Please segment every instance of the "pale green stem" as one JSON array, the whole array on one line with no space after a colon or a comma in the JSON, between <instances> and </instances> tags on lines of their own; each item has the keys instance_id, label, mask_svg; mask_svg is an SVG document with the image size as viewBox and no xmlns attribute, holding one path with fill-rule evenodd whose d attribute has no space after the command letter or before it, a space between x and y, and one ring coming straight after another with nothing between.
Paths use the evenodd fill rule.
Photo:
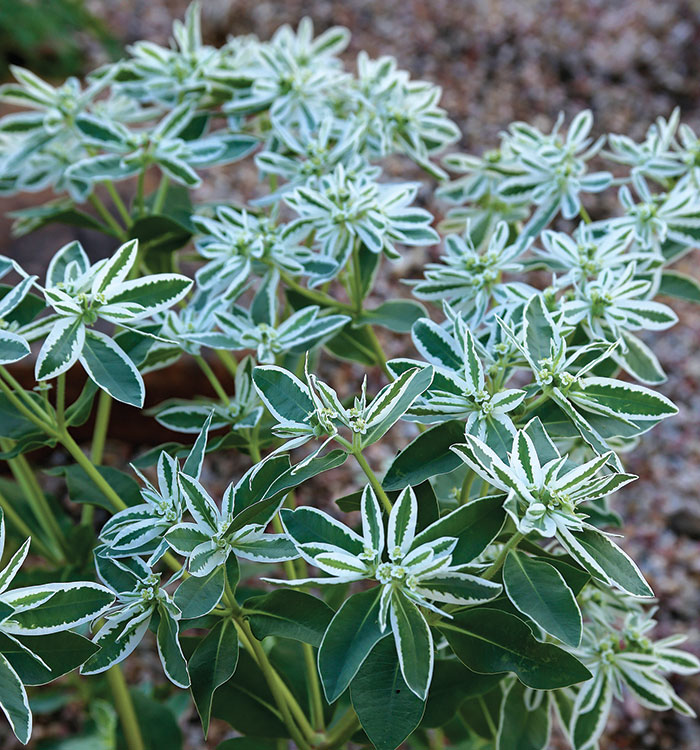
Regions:
<instances>
[{"instance_id":1,"label":"pale green stem","mask_svg":"<svg viewBox=\"0 0 700 750\"><path fill-rule=\"evenodd\" d=\"M483 578L490 580L496 575L503 565L507 555L510 550L515 548L524 536L521 532L516 532L513 535L503 547L495 561L482 575Z\"/></svg>"},{"instance_id":2,"label":"pale green stem","mask_svg":"<svg viewBox=\"0 0 700 750\"><path fill-rule=\"evenodd\" d=\"M375 474L359 449L354 449L352 453L368 479L377 496L383 505L386 512L390 513L392 509L392 504L389 498Z\"/></svg>"},{"instance_id":3,"label":"pale green stem","mask_svg":"<svg viewBox=\"0 0 700 750\"><path fill-rule=\"evenodd\" d=\"M112 200L127 228L130 228L133 223L132 219L124 203L114 185L111 181L105 181L104 184Z\"/></svg>"},{"instance_id":4,"label":"pale green stem","mask_svg":"<svg viewBox=\"0 0 700 750\"><path fill-rule=\"evenodd\" d=\"M169 179L166 175L162 175L155 197L152 209L152 214L158 214L162 209L166 198L169 185Z\"/></svg>"},{"instance_id":5,"label":"pale green stem","mask_svg":"<svg viewBox=\"0 0 700 750\"><path fill-rule=\"evenodd\" d=\"M213 370L209 364L202 355L195 355L194 357L203 372L209 381L217 395L224 404L229 403L229 397Z\"/></svg>"},{"instance_id":6,"label":"pale green stem","mask_svg":"<svg viewBox=\"0 0 700 750\"><path fill-rule=\"evenodd\" d=\"M132 700L124 677L119 664L116 664L107 670L106 677L114 699L115 707L121 723L128 750L145 750L145 746Z\"/></svg>"},{"instance_id":7,"label":"pale green stem","mask_svg":"<svg viewBox=\"0 0 700 750\"><path fill-rule=\"evenodd\" d=\"M340 747L346 743L361 727L359 720L355 712L351 707L346 712L329 732L326 740L321 746L321 750L333 750Z\"/></svg>"},{"instance_id":8,"label":"pale green stem","mask_svg":"<svg viewBox=\"0 0 700 750\"><path fill-rule=\"evenodd\" d=\"M33 533L26 523L16 511L8 499L0 492L0 505L6 519L19 533L25 537L31 537L31 547L40 555L56 563L64 562L60 554L50 549L37 535Z\"/></svg>"},{"instance_id":9,"label":"pale green stem","mask_svg":"<svg viewBox=\"0 0 700 750\"><path fill-rule=\"evenodd\" d=\"M94 465L100 465L102 462L108 429L112 402L111 396L105 391L101 391L99 397L91 446L91 460ZM81 524L85 526L91 525L94 517L94 506L90 504L85 504L82 509L81 518Z\"/></svg>"},{"instance_id":10,"label":"pale green stem","mask_svg":"<svg viewBox=\"0 0 700 750\"><path fill-rule=\"evenodd\" d=\"M37 481L33 471L22 454L6 460L20 489L44 533L47 541L53 551L53 556L64 560L63 551L66 544L65 537L43 492ZM0 448L4 451L10 450L12 446L11 442L6 440L0 440Z\"/></svg>"},{"instance_id":11,"label":"pale green stem","mask_svg":"<svg viewBox=\"0 0 700 750\"><path fill-rule=\"evenodd\" d=\"M235 376L237 371L238 365L237 361L228 351L224 350L216 350L216 353L221 362L222 362L233 378Z\"/></svg>"},{"instance_id":12,"label":"pale green stem","mask_svg":"<svg viewBox=\"0 0 700 750\"><path fill-rule=\"evenodd\" d=\"M470 495L470 491L477 474L470 468L462 484L460 495L460 504L463 505L467 503L469 499Z\"/></svg>"},{"instance_id":13,"label":"pale green stem","mask_svg":"<svg viewBox=\"0 0 700 750\"><path fill-rule=\"evenodd\" d=\"M122 241L126 241L127 237L124 230L105 206L99 197L93 192L88 198L89 201L94 208L110 229L114 235Z\"/></svg>"}]
</instances>

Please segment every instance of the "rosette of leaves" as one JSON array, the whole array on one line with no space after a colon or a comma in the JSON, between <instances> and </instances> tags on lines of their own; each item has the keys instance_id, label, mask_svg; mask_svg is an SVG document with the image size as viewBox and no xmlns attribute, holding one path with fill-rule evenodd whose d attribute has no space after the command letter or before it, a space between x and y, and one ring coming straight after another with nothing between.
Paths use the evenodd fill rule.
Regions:
<instances>
[{"instance_id":1,"label":"rosette of leaves","mask_svg":"<svg viewBox=\"0 0 700 750\"><path fill-rule=\"evenodd\" d=\"M491 301L493 289L501 282L503 273L514 273L523 269L516 259L526 251L529 243L509 242L509 228L507 222L499 222L482 251L475 247L473 228L468 224L463 237L449 234L444 241L446 255L442 256L441 263L427 263L423 280L412 280L413 294L419 299L432 301L443 300L462 313L472 326L477 326L482 322Z\"/></svg>"},{"instance_id":2,"label":"rosette of leaves","mask_svg":"<svg viewBox=\"0 0 700 750\"><path fill-rule=\"evenodd\" d=\"M665 675L671 673L692 674L700 670L700 661L693 655L676 647L686 639L682 634L674 635L655 641L650 638L650 632L656 625L652 612L638 612L634 602L624 602L630 610L621 620L610 618L589 622L584 629L583 641L578 653L593 674L593 679L585 683L577 690L570 721L569 731L573 747L577 750L595 746L607 722L613 698L622 699L627 690L641 706L658 711L673 709L683 715L695 717L695 711L677 695Z\"/></svg>"},{"instance_id":3,"label":"rosette of leaves","mask_svg":"<svg viewBox=\"0 0 700 750\"><path fill-rule=\"evenodd\" d=\"M111 558L128 557L139 555L149 555L149 565L153 567L169 548L164 538L167 531L182 520L185 507L178 483L178 476L181 470L178 460L162 450L157 460L157 487L135 468L144 485L140 494L145 503L125 508L112 516L105 524L100 533L100 539L103 543L102 556ZM182 466L182 472L195 479L199 479L206 449L207 435L212 419L211 413L205 419L198 436Z\"/></svg>"},{"instance_id":4,"label":"rosette of leaves","mask_svg":"<svg viewBox=\"0 0 700 750\"><path fill-rule=\"evenodd\" d=\"M461 318L456 317L453 334L428 319L421 319L414 324L412 334L414 342L421 355L434 367L435 374L429 387L407 412L407 417L423 424L438 424L456 419L465 420L465 432L479 437L500 454L509 446L516 430L510 414L520 406L526 395L525 390L499 387L487 373L482 362L483 349ZM413 360L390 360L389 367L395 375L417 365L426 366Z\"/></svg>"},{"instance_id":5,"label":"rosette of leaves","mask_svg":"<svg viewBox=\"0 0 700 750\"><path fill-rule=\"evenodd\" d=\"M279 275L275 270L265 276L258 289L249 310L239 306L233 306L230 312L225 311L213 313L221 332L194 334L190 338L197 343L215 348L236 351L254 349L259 362L273 362L278 355L289 352L298 354L306 351L328 339L351 319L346 315L324 313L318 305L307 306L292 314L282 322L278 322L278 299L277 295Z\"/></svg>"},{"instance_id":6,"label":"rosette of leaves","mask_svg":"<svg viewBox=\"0 0 700 750\"><path fill-rule=\"evenodd\" d=\"M459 545L458 520L456 511L417 533L418 504L413 489L409 487L400 494L389 515L386 532L379 503L371 487L366 487L361 500L362 536L322 512L310 507L281 511L282 522L299 555L331 577L273 582L293 586L309 584L339 584L371 579L379 584L370 598L364 594L357 596L363 600L349 598L330 623L319 648L319 669L327 699L332 703L345 691L374 644L391 629L403 677L410 690L425 701L432 678L434 643L424 611L450 617L437 604L473 605L491 600L501 592L500 585L466 572L467 566L463 556L453 554ZM350 638L361 605L368 632L363 640L364 653L352 642L346 654L339 653L338 645L342 633Z\"/></svg>"},{"instance_id":7,"label":"rosette of leaves","mask_svg":"<svg viewBox=\"0 0 700 750\"><path fill-rule=\"evenodd\" d=\"M519 336L508 325L502 324L504 330L520 352L534 377L534 392L539 391L552 401L537 412L547 427L553 404L589 446L600 455L608 453L607 440L612 437L637 435L649 429L660 420L676 413L677 409L667 398L644 387L612 378L593 375L592 371L610 355L611 346L606 342L591 342L570 350L561 322L556 322L546 306L542 295L535 295L528 302L523 313L523 320ZM619 466L619 459L613 454L610 458Z\"/></svg>"},{"instance_id":8,"label":"rosette of leaves","mask_svg":"<svg viewBox=\"0 0 700 750\"><path fill-rule=\"evenodd\" d=\"M143 405L145 391L142 377L135 364L115 340L93 326L99 319L125 328L173 305L184 297L193 284L188 278L177 274L158 274L132 279L128 278L137 260L138 242L134 239L120 246L111 258L91 264L79 242L72 242L60 249L49 264L43 293L47 303L53 311L50 317L52 325L37 357L35 375L38 381L52 379L67 371L78 360L91 379L114 398L139 407Z\"/></svg>"},{"instance_id":9,"label":"rosette of leaves","mask_svg":"<svg viewBox=\"0 0 700 750\"><path fill-rule=\"evenodd\" d=\"M638 477L617 471L600 474L611 457L608 453L567 469L568 457L561 455L537 419L516 434L506 462L478 438L466 435L467 444L453 446L453 450L481 477L506 494L504 508L514 521L520 535L526 536L533 533L546 538L554 537L580 566L595 576L636 596L652 596L651 590L636 566L609 538L590 523L586 523L586 504L605 497ZM528 434L529 427L535 439Z\"/></svg>"},{"instance_id":10,"label":"rosette of leaves","mask_svg":"<svg viewBox=\"0 0 700 750\"><path fill-rule=\"evenodd\" d=\"M367 404L366 381L359 397L355 397L352 407L345 407L333 388L307 373L307 384L303 383L291 373L278 366L257 366L253 373L253 381L262 401L277 423L273 430L274 434L287 440L275 452L288 451L301 446L314 439L323 439L322 444L306 457L296 468L300 468L318 456L325 446L334 440L347 450L358 451L378 441L407 412L418 397L429 385L433 376L432 368L417 367L405 371L393 382L387 385ZM340 434L341 427L349 432L350 441Z\"/></svg>"},{"instance_id":11,"label":"rosette of leaves","mask_svg":"<svg viewBox=\"0 0 700 750\"><path fill-rule=\"evenodd\" d=\"M392 260L401 257L394 244L419 246L435 244L439 239L435 230L431 228L432 216L426 210L409 206L415 198L418 186L410 183L392 185L374 182L363 175L353 179L340 164L332 173L321 178L318 187L300 187L283 199L299 216L287 226L286 235L304 240L312 233L324 257L335 261L338 269L344 268L356 248L362 247L376 255L383 253Z\"/></svg>"},{"instance_id":12,"label":"rosette of leaves","mask_svg":"<svg viewBox=\"0 0 700 750\"><path fill-rule=\"evenodd\" d=\"M171 400L155 408L154 414L157 421L169 429L184 433L194 433L202 430L203 425L209 421L212 431L226 427L245 436L250 436L250 432L258 425L263 415L263 407L254 385L252 376L255 363L252 357L247 356L238 363L234 379L234 395L223 403L211 400L199 401Z\"/></svg>"},{"instance_id":13,"label":"rosette of leaves","mask_svg":"<svg viewBox=\"0 0 700 750\"><path fill-rule=\"evenodd\" d=\"M181 612L165 588L179 578L182 573L176 573L165 583L161 585L161 575L153 571L149 565L136 555L120 559L102 556L99 546L95 551L95 565L99 577L116 598L114 605L105 611L95 627L94 643L101 649L88 659L81 667L81 674L89 675L103 672L127 658L141 642L154 616L158 616L157 635L158 651L163 670L168 679L178 687L187 688L190 682L187 666L178 637Z\"/></svg>"}]
</instances>

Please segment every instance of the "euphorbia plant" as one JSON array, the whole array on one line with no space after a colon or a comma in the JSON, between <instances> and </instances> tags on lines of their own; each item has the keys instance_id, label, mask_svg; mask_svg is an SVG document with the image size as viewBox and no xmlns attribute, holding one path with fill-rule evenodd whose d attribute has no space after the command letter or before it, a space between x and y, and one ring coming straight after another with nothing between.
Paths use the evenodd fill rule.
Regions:
<instances>
[{"instance_id":1,"label":"euphorbia plant","mask_svg":"<svg viewBox=\"0 0 700 750\"><path fill-rule=\"evenodd\" d=\"M173 750L179 739L171 713L154 700L189 689L206 737L213 716L230 724L232 736L219 747L325 749L349 746L545 750L554 722L574 750L596 749L613 700L627 693L645 707L694 715L666 677L700 670L697 658L676 648L683 635L653 640L652 588L609 529L621 525L607 498L637 478L624 470L623 453L677 407L655 389L666 377L642 332L673 326L677 316L657 295L700 301L698 282L667 267L693 247L700 232L697 139L677 118L656 121L642 145L618 135L591 141L592 115L587 111L545 133L523 123L512 124L497 149L480 158L454 153L443 158L453 182L435 159L460 133L438 105L439 88L412 79L389 58L359 57L354 75L339 62L349 34L336 27L314 38L310 21L279 30L270 42L235 37L219 50L203 44L195 4L175 27L171 49L140 41L122 61L55 88L22 68L2 90L3 100L27 107L0 120L0 189L6 194L52 187L58 199L14 214L17 235L57 221L104 232L115 241L112 256L97 261L76 241L56 251L42 279L25 273L20 262L0 257L5 284L0 301L0 450L14 478L0 481L0 539L11 556L0 578L0 704L20 742L30 739L31 717L26 689L80 667L80 700L93 704L85 741ZM137 456L130 470L101 466L113 399L142 409L145 373L175 368L182 357L192 357L204 374L187 399L171 398L146 413L183 438ZM245 201L192 202L207 167L228 164L251 155L261 179ZM374 283L407 248L442 244L445 253L408 284L415 297L372 303ZM442 241L427 210L414 205L420 185L383 180L381 161L398 153L441 182L436 195L448 203ZM127 688L119 664L148 645L153 630L164 679L155 694ZM66 482L66 505L47 494L30 460L45 446L62 448L74 462L47 470ZM209 455L241 454L220 500L210 488ZM592 220L586 208L588 194L618 190L618 211ZM334 498L330 472L347 462L356 468L356 492ZM331 367L339 359L360 364L369 375L341 382ZM72 436L95 409L94 437L88 454ZM387 360L381 344L388 331L404 336L403 357ZM88 375L79 397L69 403L66 377ZM588 170L593 158L617 163L617 174ZM101 700L105 673L115 708ZM392 458L379 470L377 444ZM26 379L33 347L35 383Z\"/></svg>"}]
</instances>

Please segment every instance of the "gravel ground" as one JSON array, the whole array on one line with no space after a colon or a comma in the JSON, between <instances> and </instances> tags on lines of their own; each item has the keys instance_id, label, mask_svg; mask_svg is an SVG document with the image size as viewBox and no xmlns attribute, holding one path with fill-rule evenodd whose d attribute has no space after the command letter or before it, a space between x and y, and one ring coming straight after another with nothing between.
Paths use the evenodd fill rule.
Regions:
<instances>
[{"instance_id":1,"label":"gravel ground","mask_svg":"<svg viewBox=\"0 0 700 750\"><path fill-rule=\"evenodd\" d=\"M700 127L700 4L697 0L519 0L345 0L286 0L255 2L251 0L204 0L204 33L210 41L220 43L230 34L254 33L265 39L284 21L295 25L304 14L313 17L319 31L333 24L344 24L354 32L347 62L362 48L372 55L391 54L415 76L427 78L443 86L443 104L464 132L462 148L478 152L495 145L499 132L515 119L524 119L546 128L561 109L570 116L586 106L596 115L596 132L625 132L640 138L650 121L680 105L685 123ZM674 303L681 321L672 331L647 338L670 377L661 390L678 404L682 412L644 437L624 462L641 479L618 494L615 507L625 520L623 547L640 563L658 596L660 606L658 635L687 631L691 650L700 653L700 371L700 308ZM652 714L627 701L616 707L600 750L700 750L699 723L669 714ZM173 18L182 16L187 3L178 0L94 0L88 3L126 43L143 37L166 43ZM377 294L383 298L402 293L398 279L415 274L426 259L422 251L410 253L382 279ZM308 499L322 505L354 488L355 476L349 470L336 472L332 483L307 489ZM221 457L209 467L207 481L222 488L240 468L240 462ZM130 668L133 679L159 678L151 655L144 648ZM700 676L680 679L676 687L690 704L700 708ZM359 380L359 369L344 365L335 370L334 380L351 390ZM219 197L232 193L231 175L221 171L207 190ZM187 724L186 734L190 750L203 747L194 719ZM130 448L113 443L111 457L114 463L124 463ZM697 273L698 254L685 260L685 271ZM391 457L388 447L373 456L378 466ZM209 747L222 740L224 727L215 726ZM405 342L386 341L389 353L399 353ZM399 439L408 440L412 429L409 425ZM593 207L605 212L605 203Z\"/></svg>"}]
</instances>

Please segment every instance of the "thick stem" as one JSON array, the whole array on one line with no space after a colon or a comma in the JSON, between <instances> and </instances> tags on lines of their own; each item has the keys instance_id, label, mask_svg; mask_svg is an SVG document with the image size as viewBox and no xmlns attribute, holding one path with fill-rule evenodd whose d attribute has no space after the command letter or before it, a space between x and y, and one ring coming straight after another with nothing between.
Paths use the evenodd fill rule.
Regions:
<instances>
[{"instance_id":1,"label":"thick stem","mask_svg":"<svg viewBox=\"0 0 700 750\"><path fill-rule=\"evenodd\" d=\"M61 443L104 495L108 498L115 512L126 509L127 505L124 502L100 473L68 432L64 429L58 436Z\"/></svg>"},{"instance_id":2,"label":"thick stem","mask_svg":"<svg viewBox=\"0 0 700 750\"><path fill-rule=\"evenodd\" d=\"M375 332L371 326L367 325L365 328L369 336L378 365L389 380L393 380L394 378L387 365L386 356Z\"/></svg>"},{"instance_id":3,"label":"thick stem","mask_svg":"<svg viewBox=\"0 0 700 750\"><path fill-rule=\"evenodd\" d=\"M105 391L100 391L91 447L91 459L94 464L98 466L102 462L111 411L112 399L110 395Z\"/></svg>"},{"instance_id":4,"label":"thick stem","mask_svg":"<svg viewBox=\"0 0 700 750\"><path fill-rule=\"evenodd\" d=\"M146 168L145 166L139 174L137 184L137 191L135 201L137 214L140 218L144 213L144 198L145 178Z\"/></svg>"},{"instance_id":5,"label":"thick stem","mask_svg":"<svg viewBox=\"0 0 700 750\"><path fill-rule=\"evenodd\" d=\"M383 505L386 512L390 513L392 509L392 503L375 474L359 449L354 449L352 453L368 479L377 496Z\"/></svg>"},{"instance_id":6,"label":"thick stem","mask_svg":"<svg viewBox=\"0 0 700 750\"><path fill-rule=\"evenodd\" d=\"M105 391L101 391L99 397L91 448L91 460L94 465L100 465L102 462L109 423L112 401L111 396ZM94 506L89 504L85 504L82 509L81 516L81 524L84 526L91 526L94 516Z\"/></svg>"},{"instance_id":7,"label":"thick stem","mask_svg":"<svg viewBox=\"0 0 700 750\"><path fill-rule=\"evenodd\" d=\"M195 355L195 359L210 383L217 395L225 405L229 401L229 397L216 375L211 367L202 355Z\"/></svg>"},{"instance_id":8,"label":"thick stem","mask_svg":"<svg viewBox=\"0 0 700 750\"><path fill-rule=\"evenodd\" d=\"M235 376L237 371L238 363L236 359L231 355L231 353L225 350L216 350L216 353L221 362L222 362L233 378Z\"/></svg>"},{"instance_id":9,"label":"thick stem","mask_svg":"<svg viewBox=\"0 0 700 750\"><path fill-rule=\"evenodd\" d=\"M323 731L324 725L323 705L319 680L313 650L310 644L302 643L303 648L307 680L309 700L311 711L311 722L315 731ZM288 579L296 579L296 572L294 564L291 560L283 563L285 574ZM273 528L276 533L284 533L284 528L278 514L276 514L272 521Z\"/></svg>"},{"instance_id":10,"label":"thick stem","mask_svg":"<svg viewBox=\"0 0 700 750\"><path fill-rule=\"evenodd\" d=\"M475 479L477 475L472 469L468 469L468 472L462 484L460 492L460 504L463 505L467 503L469 499L470 493L471 488Z\"/></svg>"},{"instance_id":11,"label":"thick stem","mask_svg":"<svg viewBox=\"0 0 700 750\"><path fill-rule=\"evenodd\" d=\"M132 700L124 677L118 663L107 670L106 677L114 699L115 707L121 723L127 746L129 750L145 750L145 746Z\"/></svg>"},{"instance_id":12,"label":"thick stem","mask_svg":"<svg viewBox=\"0 0 700 750\"><path fill-rule=\"evenodd\" d=\"M112 234L122 241L126 241L127 237L124 230L105 206L99 197L93 192L88 198L89 201L109 228Z\"/></svg>"},{"instance_id":13,"label":"thick stem","mask_svg":"<svg viewBox=\"0 0 700 750\"><path fill-rule=\"evenodd\" d=\"M523 539L524 535L519 532L513 533L513 535L503 547L495 561L482 575L483 578L490 580L496 575L503 565L509 551L517 546L519 542Z\"/></svg>"},{"instance_id":14,"label":"thick stem","mask_svg":"<svg viewBox=\"0 0 700 750\"><path fill-rule=\"evenodd\" d=\"M65 537L43 492L37 481L33 471L22 454L6 460L21 491L30 507L46 538L47 543L53 551L52 557L64 560L63 550L67 547ZM11 443L6 440L0 440L0 448L4 451L11 450Z\"/></svg>"},{"instance_id":15,"label":"thick stem","mask_svg":"<svg viewBox=\"0 0 700 750\"><path fill-rule=\"evenodd\" d=\"M350 707L328 734L326 741L321 745L322 750L334 750L345 744L361 727L358 717L353 709Z\"/></svg>"},{"instance_id":16,"label":"thick stem","mask_svg":"<svg viewBox=\"0 0 700 750\"><path fill-rule=\"evenodd\" d=\"M33 533L24 520L16 511L8 499L0 492L0 508L2 508L6 521L10 523L19 533L25 537L31 537L31 546L36 553L57 564L63 562L62 558L60 554L49 548L37 535Z\"/></svg>"},{"instance_id":17,"label":"thick stem","mask_svg":"<svg viewBox=\"0 0 700 750\"><path fill-rule=\"evenodd\" d=\"M158 214L162 209L166 198L169 185L169 179L166 175L162 175L155 197L152 209L152 214Z\"/></svg>"},{"instance_id":18,"label":"thick stem","mask_svg":"<svg viewBox=\"0 0 700 750\"><path fill-rule=\"evenodd\" d=\"M133 222L126 206L120 196L114 185L111 181L105 181L104 184L116 208L127 228L130 228Z\"/></svg>"}]
</instances>

